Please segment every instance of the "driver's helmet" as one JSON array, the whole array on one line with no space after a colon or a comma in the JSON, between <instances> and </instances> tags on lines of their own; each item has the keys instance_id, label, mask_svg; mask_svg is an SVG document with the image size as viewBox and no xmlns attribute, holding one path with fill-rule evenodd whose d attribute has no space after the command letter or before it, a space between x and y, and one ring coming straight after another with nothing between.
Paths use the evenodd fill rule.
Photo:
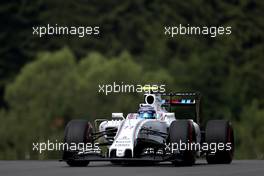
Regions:
<instances>
[{"instance_id":1,"label":"driver's helmet","mask_svg":"<svg viewBox=\"0 0 264 176\"><path fill-rule=\"evenodd\" d=\"M146 106L141 106L138 111L139 117L141 119L155 119L156 117L156 112L155 110L152 106L148 105L144 105Z\"/></svg>"}]
</instances>

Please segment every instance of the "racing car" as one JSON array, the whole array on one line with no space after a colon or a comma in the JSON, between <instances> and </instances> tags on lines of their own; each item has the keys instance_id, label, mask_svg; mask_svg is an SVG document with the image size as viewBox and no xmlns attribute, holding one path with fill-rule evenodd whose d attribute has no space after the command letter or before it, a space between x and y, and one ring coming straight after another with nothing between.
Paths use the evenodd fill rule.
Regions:
<instances>
[{"instance_id":1,"label":"racing car","mask_svg":"<svg viewBox=\"0 0 264 176\"><path fill-rule=\"evenodd\" d=\"M208 121L205 127L202 126L200 117L201 111L201 94L197 92L176 92L174 93L148 93L144 94L144 102L139 104L138 110L134 113L128 113L125 118L123 113L112 113L112 119L97 119L92 123L85 120L72 120L66 125L64 140L66 144L81 146L86 146L86 148L81 150L78 148L67 148L63 153L62 160L66 162L69 166L86 166L92 161L109 161L114 164L147 163L153 164L163 162L170 162L175 165L186 165L190 166L195 164L196 158L205 157L209 164L230 164L233 158L234 148L234 138L233 129L230 121L226 120L212 120ZM89 146L87 150L87 143Z\"/></svg>"}]
</instances>

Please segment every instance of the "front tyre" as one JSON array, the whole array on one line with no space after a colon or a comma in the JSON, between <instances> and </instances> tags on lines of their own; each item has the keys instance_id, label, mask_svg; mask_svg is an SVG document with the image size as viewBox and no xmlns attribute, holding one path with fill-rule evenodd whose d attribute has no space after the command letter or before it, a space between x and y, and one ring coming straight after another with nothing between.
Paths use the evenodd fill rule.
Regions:
<instances>
[{"instance_id":1,"label":"front tyre","mask_svg":"<svg viewBox=\"0 0 264 176\"><path fill-rule=\"evenodd\" d=\"M91 142L92 142L92 126L88 121L84 120L71 120L67 125L65 129L65 133L64 140L68 145L69 146L73 144L77 146L81 143L85 145L86 143ZM84 167L88 165L89 163L89 161L78 161L74 159L74 156L79 152L77 151L66 150L63 154L63 160L66 160L66 162L69 166L76 167Z\"/></svg>"},{"instance_id":2,"label":"front tyre","mask_svg":"<svg viewBox=\"0 0 264 176\"><path fill-rule=\"evenodd\" d=\"M214 145L216 145L216 150L209 150L206 154L206 159L209 165L210 164L228 164L232 162L234 150L234 138L233 129L230 122L226 120L209 120L206 126L205 135L205 140L209 146L213 144ZM220 150L220 145L224 148Z\"/></svg>"},{"instance_id":3,"label":"front tyre","mask_svg":"<svg viewBox=\"0 0 264 176\"><path fill-rule=\"evenodd\" d=\"M194 123L190 120L176 120L171 123L169 131L169 140L171 145L173 145L177 144L179 150L180 144L181 143L183 143L187 145L193 143L191 142L195 142L195 130L193 124ZM181 165L190 166L194 164L195 162L195 151L186 149L187 150L178 151L180 152L173 155L175 155L175 159L180 158L181 162L176 162L175 160L174 164L176 165L180 164Z\"/></svg>"}]
</instances>

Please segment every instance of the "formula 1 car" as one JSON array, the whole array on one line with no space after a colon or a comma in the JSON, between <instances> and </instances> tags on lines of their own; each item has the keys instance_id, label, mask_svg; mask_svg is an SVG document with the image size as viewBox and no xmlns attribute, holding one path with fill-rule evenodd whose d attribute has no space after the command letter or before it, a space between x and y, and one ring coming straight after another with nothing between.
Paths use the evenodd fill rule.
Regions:
<instances>
[{"instance_id":1,"label":"formula 1 car","mask_svg":"<svg viewBox=\"0 0 264 176\"><path fill-rule=\"evenodd\" d=\"M73 120L68 123L65 129L65 143L69 145L86 146L86 148L68 148L64 150L62 160L67 162L68 166L87 166L90 161L109 161L115 164L148 163L152 164L170 160L175 165L194 165L196 158L205 156L208 164L231 163L234 151L234 138L232 124L226 120L209 120L205 128L200 125L200 107L201 97L200 93L194 92L189 93L149 93L144 95L144 103L140 104L137 113L130 113L124 118L123 113L112 113L112 119L96 119L93 124L85 120Z\"/></svg>"}]
</instances>

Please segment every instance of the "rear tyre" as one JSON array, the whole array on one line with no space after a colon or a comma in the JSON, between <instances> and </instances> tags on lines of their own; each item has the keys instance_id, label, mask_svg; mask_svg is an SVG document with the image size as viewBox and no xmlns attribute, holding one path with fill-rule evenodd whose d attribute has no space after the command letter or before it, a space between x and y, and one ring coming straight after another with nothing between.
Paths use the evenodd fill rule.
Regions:
<instances>
[{"instance_id":1,"label":"rear tyre","mask_svg":"<svg viewBox=\"0 0 264 176\"><path fill-rule=\"evenodd\" d=\"M88 121L84 120L71 120L67 125L65 129L65 134L64 141L70 146L73 142L74 144L74 145L78 146L78 144L83 143L84 145L89 142L92 142L92 126ZM78 161L74 159L74 157L78 152L79 151L74 151L68 150L63 152L63 160L66 160L66 162L69 166L76 167L83 167L88 165L89 163L89 161Z\"/></svg>"},{"instance_id":2,"label":"rear tyre","mask_svg":"<svg viewBox=\"0 0 264 176\"><path fill-rule=\"evenodd\" d=\"M172 146L173 145L178 145L178 148L180 148L180 143L189 144L190 144L193 142L195 142L195 132L193 124L191 120L176 120L171 123L169 131L169 140ZM175 154L175 160L173 163L176 165L181 165L190 166L194 164L195 162L195 151L186 149L187 150L182 150ZM177 161L178 157L181 160Z\"/></svg>"},{"instance_id":3,"label":"rear tyre","mask_svg":"<svg viewBox=\"0 0 264 176\"><path fill-rule=\"evenodd\" d=\"M216 150L212 150L207 152L206 155L206 159L209 165L210 164L228 164L232 162L234 150L234 138L233 129L230 122L226 120L209 120L206 126L205 135L205 140L209 146L212 145L216 145L216 146ZM219 146L220 146L221 143L221 150Z\"/></svg>"}]
</instances>

